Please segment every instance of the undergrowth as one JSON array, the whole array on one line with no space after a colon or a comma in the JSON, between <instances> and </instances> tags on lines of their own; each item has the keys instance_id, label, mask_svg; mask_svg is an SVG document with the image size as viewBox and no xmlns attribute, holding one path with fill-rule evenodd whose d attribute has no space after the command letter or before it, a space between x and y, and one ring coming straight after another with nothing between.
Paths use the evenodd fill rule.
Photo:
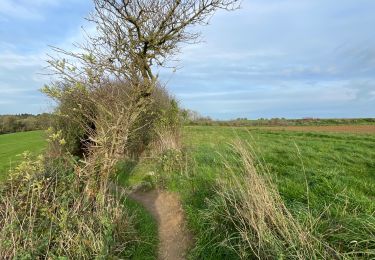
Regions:
<instances>
[{"instance_id":1,"label":"undergrowth","mask_svg":"<svg viewBox=\"0 0 375 260\"><path fill-rule=\"evenodd\" d=\"M118 198L114 195L98 193L89 199L82 191L84 182L77 178L72 162L63 159L59 160L47 160L41 156L37 159L31 159L27 153L23 162L11 173L9 181L2 188L0 195L0 254L2 258L29 259L53 259L59 257L65 257L69 259L88 259L97 258L124 257L130 254L128 250L135 239L132 216L127 212Z\"/></svg>"}]
</instances>

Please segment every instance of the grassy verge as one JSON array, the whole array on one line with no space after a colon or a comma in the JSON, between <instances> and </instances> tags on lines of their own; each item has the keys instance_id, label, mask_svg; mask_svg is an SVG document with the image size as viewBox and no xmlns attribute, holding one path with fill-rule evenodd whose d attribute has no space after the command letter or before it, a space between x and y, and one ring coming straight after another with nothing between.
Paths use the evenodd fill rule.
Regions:
<instances>
[{"instance_id":1,"label":"grassy verge","mask_svg":"<svg viewBox=\"0 0 375 260\"><path fill-rule=\"evenodd\" d=\"M133 214L133 221L134 227L137 233L137 240L134 247L130 250L131 252L131 259L138 260L150 260L157 259L158 248L158 244L157 223L144 207L138 203L130 199L125 199L124 204L127 210Z\"/></svg>"}]
</instances>

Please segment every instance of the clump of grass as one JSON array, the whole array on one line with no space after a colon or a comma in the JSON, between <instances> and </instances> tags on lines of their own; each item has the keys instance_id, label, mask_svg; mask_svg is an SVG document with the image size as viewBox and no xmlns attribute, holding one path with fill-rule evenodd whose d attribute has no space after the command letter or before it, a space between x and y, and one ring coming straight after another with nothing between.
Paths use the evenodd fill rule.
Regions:
<instances>
[{"instance_id":1,"label":"clump of grass","mask_svg":"<svg viewBox=\"0 0 375 260\"><path fill-rule=\"evenodd\" d=\"M151 150L154 154L159 155L169 151L170 150L180 150L181 148L181 136L179 130L180 129L168 129L166 128L162 130L158 129L156 133L157 135L156 139L152 142L150 146Z\"/></svg>"},{"instance_id":2,"label":"clump of grass","mask_svg":"<svg viewBox=\"0 0 375 260\"><path fill-rule=\"evenodd\" d=\"M225 162L226 175L219 181L216 190L216 196L208 201L208 208L202 211L202 219L206 219L204 227L213 239L208 246L217 248L241 259L257 258L262 259L274 259L278 258L299 259L333 258L338 257L338 253L325 244L316 239L308 229L303 226L294 218L285 205L270 177L266 167L259 163L254 155L244 143L237 141L233 146L235 153L240 157L236 164ZM199 250L205 250L203 245Z\"/></svg>"},{"instance_id":3,"label":"clump of grass","mask_svg":"<svg viewBox=\"0 0 375 260\"><path fill-rule=\"evenodd\" d=\"M182 120L179 107L177 102L173 98L169 97L170 101L168 103L166 108L162 109L160 113L158 122L156 122L154 129L154 137L150 144L149 151L152 156L156 157L170 150L177 150L177 151L181 149L181 134Z\"/></svg>"}]
</instances>

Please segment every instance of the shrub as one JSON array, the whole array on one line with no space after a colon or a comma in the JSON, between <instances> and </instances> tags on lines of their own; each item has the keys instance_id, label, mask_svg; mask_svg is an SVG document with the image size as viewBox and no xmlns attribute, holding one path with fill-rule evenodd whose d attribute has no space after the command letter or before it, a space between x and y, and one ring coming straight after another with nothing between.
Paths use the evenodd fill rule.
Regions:
<instances>
[{"instance_id":1,"label":"shrub","mask_svg":"<svg viewBox=\"0 0 375 260\"><path fill-rule=\"evenodd\" d=\"M119 100L115 102L121 102L124 107L129 106L131 96L132 87L128 84L112 82L101 88L88 93L83 86L80 87L67 85L65 86L59 85L58 103L57 112L54 114L53 127L62 131L63 137L67 144L65 147L71 154L82 157L90 143L89 136L96 130L95 119L99 105L94 101L102 98L106 99L106 92L119 94ZM177 102L169 95L166 89L157 84L148 102L150 103L142 110L129 130L129 136L127 142L127 147L125 153L128 157L138 158L150 143L154 143L158 147L165 147L177 148L179 144L181 122L179 116L179 110ZM95 100L89 100L85 95L95 96ZM48 88L46 92L52 92Z\"/></svg>"},{"instance_id":2,"label":"shrub","mask_svg":"<svg viewBox=\"0 0 375 260\"><path fill-rule=\"evenodd\" d=\"M11 178L3 187L0 194L0 256L4 259L14 258L19 259L42 259L62 257L77 259L107 258L116 256L123 257L127 254L128 245L134 238L132 226L132 218L126 211L118 198L108 194L97 193L94 198L90 198L82 190L85 186L85 180L77 177L72 163L65 159L47 160L42 157L34 160L26 153L24 160L11 174Z\"/></svg>"},{"instance_id":3,"label":"shrub","mask_svg":"<svg viewBox=\"0 0 375 260\"><path fill-rule=\"evenodd\" d=\"M46 129L51 125L50 118L51 118L49 114L41 114L37 115L25 114L18 115L0 115L0 134L29 131Z\"/></svg>"},{"instance_id":4,"label":"shrub","mask_svg":"<svg viewBox=\"0 0 375 260\"><path fill-rule=\"evenodd\" d=\"M167 90L161 86L157 86L154 90L151 99L151 104L142 114L139 120L134 127L129 141L130 145L129 149L131 156L136 158L140 156L146 149L155 153L160 154L169 149L179 149L180 145L180 134L182 125L180 117L178 104L173 97L169 95Z\"/></svg>"},{"instance_id":5,"label":"shrub","mask_svg":"<svg viewBox=\"0 0 375 260\"><path fill-rule=\"evenodd\" d=\"M145 100L123 104L124 97L128 94L125 89L116 88L110 85L91 91L80 85L66 88L47 88L46 91L60 100L68 99L70 104L66 109L69 117L87 136L85 143L85 157L77 161L70 151L69 142L65 141L68 126L50 134L50 145L45 157L36 161L26 159L11 176L11 181L5 184L1 194L0 207L2 218L0 224L0 256L4 258L54 258L62 256L74 259L110 258L126 256L128 244L133 242L131 218L123 208L120 197L114 192L112 182L118 161L123 158L128 146L130 132L143 110L139 108Z\"/></svg>"}]
</instances>

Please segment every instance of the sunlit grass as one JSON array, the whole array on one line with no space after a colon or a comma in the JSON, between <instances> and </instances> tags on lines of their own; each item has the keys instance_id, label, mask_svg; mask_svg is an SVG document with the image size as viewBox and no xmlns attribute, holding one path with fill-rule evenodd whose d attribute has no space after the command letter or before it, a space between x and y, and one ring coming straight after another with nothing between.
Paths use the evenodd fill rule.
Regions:
<instances>
[{"instance_id":1,"label":"sunlit grass","mask_svg":"<svg viewBox=\"0 0 375 260\"><path fill-rule=\"evenodd\" d=\"M342 252L361 250L371 248L373 253L375 242L372 238L374 234L375 190L374 176L375 172L375 135L336 134L257 130L250 130L245 128L213 127L185 127L184 138L185 144L189 149L194 162L194 173L187 179L176 178L169 187L183 194L186 209L191 226L198 233L198 241L203 244L213 238L207 237L201 224L203 220L198 217L200 211L207 208L206 200L215 196L215 180L223 173L223 159L232 160L227 157L231 149L229 143L238 138L249 143L255 148L255 152L262 162L268 169L286 205L296 219L306 223L307 216L313 216L317 222L314 227L315 235L332 244ZM210 252L205 251L205 255L197 256L209 258L225 257L226 253L214 249ZM360 240L367 244L359 244Z\"/></svg>"},{"instance_id":2,"label":"sunlit grass","mask_svg":"<svg viewBox=\"0 0 375 260\"><path fill-rule=\"evenodd\" d=\"M35 155L40 153L46 148L46 143L43 131L33 131L27 132L0 135L0 181L5 179L8 171L11 167L15 167L22 158L23 157L17 156L26 151L28 151Z\"/></svg>"}]
</instances>

